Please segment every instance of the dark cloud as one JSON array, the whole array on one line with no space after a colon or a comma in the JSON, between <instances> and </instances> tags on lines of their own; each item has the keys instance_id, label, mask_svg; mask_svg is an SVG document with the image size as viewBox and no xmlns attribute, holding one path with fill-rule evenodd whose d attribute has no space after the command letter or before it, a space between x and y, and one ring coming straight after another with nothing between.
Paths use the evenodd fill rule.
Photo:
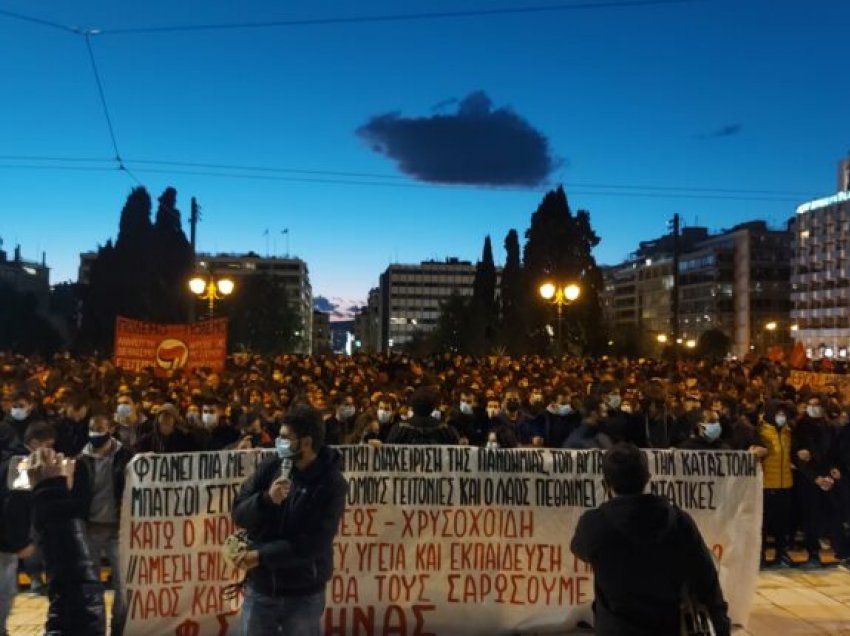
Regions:
<instances>
[{"instance_id":1,"label":"dark cloud","mask_svg":"<svg viewBox=\"0 0 850 636\"><path fill-rule=\"evenodd\" d=\"M455 113L438 113L428 117L405 117L396 112L376 116L357 130L357 134L375 151L395 160L401 171L421 181L452 184L509 185L533 186L542 184L561 163L550 152L548 139L525 119L506 107L494 109L490 98L482 91L475 91L459 102Z\"/></svg>"},{"instance_id":2,"label":"dark cloud","mask_svg":"<svg viewBox=\"0 0 850 636\"><path fill-rule=\"evenodd\" d=\"M431 107L431 112L437 112L446 110L450 107L454 106L458 104L459 100L455 98L450 98L448 99L442 100Z\"/></svg>"},{"instance_id":3,"label":"dark cloud","mask_svg":"<svg viewBox=\"0 0 850 636\"><path fill-rule=\"evenodd\" d=\"M329 313L333 312L339 305L336 303L331 302L328 298L321 296L314 296L313 301L314 309L320 311L324 312Z\"/></svg>"},{"instance_id":4,"label":"dark cloud","mask_svg":"<svg viewBox=\"0 0 850 636\"><path fill-rule=\"evenodd\" d=\"M713 139L733 136L739 134L743 127L739 124L727 124L707 134L698 135L698 138L703 139Z\"/></svg>"}]
</instances>

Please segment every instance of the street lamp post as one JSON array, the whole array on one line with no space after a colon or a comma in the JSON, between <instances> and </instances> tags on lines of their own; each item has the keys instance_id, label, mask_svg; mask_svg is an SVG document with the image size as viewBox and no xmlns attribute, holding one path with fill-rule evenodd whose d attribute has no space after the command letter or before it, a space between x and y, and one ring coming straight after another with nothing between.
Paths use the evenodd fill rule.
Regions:
<instances>
[{"instance_id":1,"label":"street lamp post","mask_svg":"<svg viewBox=\"0 0 850 636\"><path fill-rule=\"evenodd\" d=\"M540 286L539 291L540 295L543 299L551 302L557 306L557 316L558 320L557 329L557 336L558 352L561 353L562 349L562 323L563 307L572 303L580 297L581 289L576 283L571 283L561 286L550 282L546 282Z\"/></svg>"},{"instance_id":2,"label":"street lamp post","mask_svg":"<svg viewBox=\"0 0 850 636\"><path fill-rule=\"evenodd\" d=\"M217 279L210 273L206 279L199 275L192 278L189 282L189 287L192 293L196 295L199 299L208 301L208 313L210 320L214 315L214 308L216 300L221 300L228 296L233 292L235 285L231 279L227 278L221 278Z\"/></svg>"}]
</instances>

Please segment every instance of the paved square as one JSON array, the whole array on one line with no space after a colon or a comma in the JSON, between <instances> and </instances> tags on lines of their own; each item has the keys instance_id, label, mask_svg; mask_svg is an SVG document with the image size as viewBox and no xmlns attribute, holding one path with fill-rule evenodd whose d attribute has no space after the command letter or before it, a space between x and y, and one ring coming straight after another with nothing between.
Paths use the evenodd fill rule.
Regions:
<instances>
[{"instance_id":1,"label":"paved square","mask_svg":"<svg viewBox=\"0 0 850 636\"><path fill-rule=\"evenodd\" d=\"M796 569L762 572L749 624L747 629L736 629L734 635L739 636L850 636L850 572L840 567L821 570L805 571ZM42 636L47 603L45 598L22 593L16 599L9 625L10 636ZM107 604L111 603L111 593L107 593Z\"/></svg>"}]
</instances>

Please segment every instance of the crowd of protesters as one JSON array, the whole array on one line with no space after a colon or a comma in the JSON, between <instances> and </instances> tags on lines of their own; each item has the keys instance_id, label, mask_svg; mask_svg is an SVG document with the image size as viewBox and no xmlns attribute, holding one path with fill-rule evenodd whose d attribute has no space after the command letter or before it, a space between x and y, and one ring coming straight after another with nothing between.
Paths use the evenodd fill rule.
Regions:
<instances>
[{"instance_id":1,"label":"crowd of protesters","mask_svg":"<svg viewBox=\"0 0 850 636\"><path fill-rule=\"evenodd\" d=\"M274 359L245 355L229 358L225 370L174 371L163 376L150 369L129 372L101 359L60 356L48 361L0 355L0 471L7 471L9 460L47 445L67 458L78 458L73 493L88 527L88 539L92 554L106 557L117 572L117 534L124 469L133 454L273 447L286 413L298 403L309 404L323 414L326 444L464 444L494 448L535 447L605 449L621 441L654 449L740 450L756 453L764 468L764 535L773 541L762 557L766 566L798 565L788 551L807 552L807 566L823 566L822 539L829 540L837 563L850 557L847 531L850 518L850 405L835 386L791 386L787 367L767 360L721 362L525 357L469 357L446 355L423 359L365 354L346 357L281 356ZM29 519L4 515L0 530L0 620L8 614L9 578L22 557L36 592L43 583L30 529L19 527Z\"/></svg>"}]
</instances>

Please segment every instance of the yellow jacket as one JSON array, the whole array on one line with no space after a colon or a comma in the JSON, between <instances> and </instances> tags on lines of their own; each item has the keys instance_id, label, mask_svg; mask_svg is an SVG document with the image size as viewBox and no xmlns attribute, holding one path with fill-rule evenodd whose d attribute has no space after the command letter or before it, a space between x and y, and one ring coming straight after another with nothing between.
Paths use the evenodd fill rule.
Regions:
<instances>
[{"instance_id":1,"label":"yellow jacket","mask_svg":"<svg viewBox=\"0 0 850 636\"><path fill-rule=\"evenodd\" d=\"M790 489L793 484L791 468L791 431L787 425L780 428L766 422L762 422L759 432L764 445L768 450L768 454L762 461L764 478L763 489Z\"/></svg>"}]
</instances>

